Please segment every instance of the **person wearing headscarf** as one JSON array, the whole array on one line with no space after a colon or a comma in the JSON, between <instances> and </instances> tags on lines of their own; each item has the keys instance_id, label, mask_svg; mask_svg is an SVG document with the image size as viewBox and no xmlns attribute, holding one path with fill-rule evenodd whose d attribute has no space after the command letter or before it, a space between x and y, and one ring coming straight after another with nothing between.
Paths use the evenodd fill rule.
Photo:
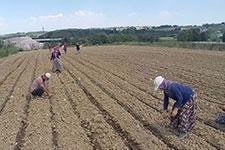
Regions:
<instances>
[{"instance_id":1,"label":"person wearing headscarf","mask_svg":"<svg viewBox=\"0 0 225 150\"><path fill-rule=\"evenodd\" d=\"M62 71L62 66L60 60L61 54L58 47L55 47L53 50L52 54L51 52L51 59L50 59L52 62L53 66L52 67L52 71L57 73L61 73Z\"/></svg>"},{"instance_id":2,"label":"person wearing headscarf","mask_svg":"<svg viewBox=\"0 0 225 150\"><path fill-rule=\"evenodd\" d=\"M178 138L182 139L186 136L189 131L194 128L196 120L197 101L196 103L196 101L197 95L194 90L190 87L186 85L175 82L165 79L161 76L159 76L155 78L154 83L154 89L155 91L159 89L159 90L163 91L164 95L163 104L163 110L164 114L165 114L169 113L170 119L170 127L178 131ZM172 108L171 112L168 111L169 101L170 98L174 100L175 102Z\"/></svg>"},{"instance_id":3,"label":"person wearing headscarf","mask_svg":"<svg viewBox=\"0 0 225 150\"><path fill-rule=\"evenodd\" d=\"M50 93L46 82L51 78L51 74L49 73L45 73L38 77L32 82L31 89L30 91L33 96L37 96L41 97L45 92L47 96L51 96L51 94Z\"/></svg>"}]
</instances>

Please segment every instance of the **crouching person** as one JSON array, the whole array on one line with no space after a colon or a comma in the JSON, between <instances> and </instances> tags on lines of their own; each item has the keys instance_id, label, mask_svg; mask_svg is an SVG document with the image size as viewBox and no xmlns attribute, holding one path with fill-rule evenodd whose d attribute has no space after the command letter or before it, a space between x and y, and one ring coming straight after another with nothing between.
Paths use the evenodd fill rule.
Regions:
<instances>
[{"instance_id":1,"label":"crouching person","mask_svg":"<svg viewBox=\"0 0 225 150\"><path fill-rule=\"evenodd\" d=\"M224 128L221 130L225 131L225 110L225 106L220 108L224 111L224 113L220 114L219 113L219 117L218 115L215 121L217 122L215 123L217 123L224 126L220 126Z\"/></svg>"},{"instance_id":2,"label":"crouching person","mask_svg":"<svg viewBox=\"0 0 225 150\"><path fill-rule=\"evenodd\" d=\"M47 84L46 82L51 78L51 74L49 73L45 73L34 80L31 86L31 93L33 96L37 96L42 97L45 92L47 96L51 96L51 95L48 89Z\"/></svg>"},{"instance_id":3,"label":"crouching person","mask_svg":"<svg viewBox=\"0 0 225 150\"><path fill-rule=\"evenodd\" d=\"M157 76L154 81L155 91L159 89L164 92L164 96L163 113L165 114L169 113L170 119L171 117L170 126L171 128L178 131L178 138L180 139L184 138L191 129L195 126L196 116L197 105L196 100L197 95L196 94L191 88L185 85L167 80L160 76ZM171 112L168 111L169 99L170 98L176 101L175 102L172 108Z\"/></svg>"}]
</instances>

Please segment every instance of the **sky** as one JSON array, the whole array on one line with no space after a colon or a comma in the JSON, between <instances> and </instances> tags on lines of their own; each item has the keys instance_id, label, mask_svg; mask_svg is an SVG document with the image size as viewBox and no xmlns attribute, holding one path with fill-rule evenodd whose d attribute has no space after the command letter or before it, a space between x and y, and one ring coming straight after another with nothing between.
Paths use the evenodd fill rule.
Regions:
<instances>
[{"instance_id":1,"label":"sky","mask_svg":"<svg viewBox=\"0 0 225 150\"><path fill-rule=\"evenodd\" d=\"M99 28L121 26L156 26L168 24L171 25L201 25L207 23L218 23L225 22L225 0L2 0L0 6L0 34L3 34L19 32L40 31L43 29L47 31L59 29L76 28Z\"/></svg>"}]
</instances>

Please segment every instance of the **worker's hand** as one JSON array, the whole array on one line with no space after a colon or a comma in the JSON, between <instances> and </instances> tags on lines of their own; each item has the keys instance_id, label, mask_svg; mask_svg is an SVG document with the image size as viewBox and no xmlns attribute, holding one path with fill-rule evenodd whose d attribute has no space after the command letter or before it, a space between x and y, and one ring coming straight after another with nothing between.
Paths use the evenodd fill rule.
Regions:
<instances>
[{"instance_id":1,"label":"worker's hand","mask_svg":"<svg viewBox=\"0 0 225 150\"><path fill-rule=\"evenodd\" d=\"M178 108L174 108L171 114L172 117L175 117L176 116L178 112Z\"/></svg>"},{"instance_id":2,"label":"worker's hand","mask_svg":"<svg viewBox=\"0 0 225 150\"><path fill-rule=\"evenodd\" d=\"M164 119L170 118L169 117L169 113L165 110L163 110L162 115Z\"/></svg>"},{"instance_id":3,"label":"worker's hand","mask_svg":"<svg viewBox=\"0 0 225 150\"><path fill-rule=\"evenodd\" d=\"M53 95L51 93L47 93L48 97L49 96Z\"/></svg>"},{"instance_id":4,"label":"worker's hand","mask_svg":"<svg viewBox=\"0 0 225 150\"><path fill-rule=\"evenodd\" d=\"M171 114L173 110L174 109L170 106L168 106L168 113Z\"/></svg>"},{"instance_id":5,"label":"worker's hand","mask_svg":"<svg viewBox=\"0 0 225 150\"><path fill-rule=\"evenodd\" d=\"M48 96L49 100L53 95L49 93Z\"/></svg>"},{"instance_id":6,"label":"worker's hand","mask_svg":"<svg viewBox=\"0 0 225 150\"><path fill-rule=\"evenodd\" d=\"M223 109L221 110L225 111L225 106L221 108Z\"/></svg>"}]
</instances>

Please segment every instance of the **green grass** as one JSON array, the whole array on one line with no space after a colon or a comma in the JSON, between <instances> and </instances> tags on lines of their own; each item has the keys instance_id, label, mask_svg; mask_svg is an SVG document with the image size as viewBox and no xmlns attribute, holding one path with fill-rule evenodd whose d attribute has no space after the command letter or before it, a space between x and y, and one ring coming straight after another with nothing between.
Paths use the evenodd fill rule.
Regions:
<instances>
[{"instance_id":1,"label":"green grass","mask_svg":"<svg viewBox=\"0 0 225 150\"><path fill-rule=\"evenodd\" d=\"M172 41L160 41L158 42L152 42L154 43L148 42L122 42L116 43L114 44L125 45L131 45L148 46L156 46L163 47L178 48L182 48L197 49L210 50L221 51L225 51L225 43L209 43L211 42L206 43L202 43L188 42Z\"/></svg>"},{"instance_id":2,"label":"green grass","mask_svg":"<svg viewBox=\"0 0 225 150\"><path fill-rule=\"evenodd\" d=\"M159 37L159 41L175 41L177 40L173 37Z\"/></svg>"},{"instance_id":3,"label":"green grass","mask_svg":"<svg viewBox=\"0 0 225 150\"><path fill-rule=\"evenodd\" d=\"M14 54L22 50L19 49L14 47L8 47L6 48L0 48L0 58L5 57L6 57L11 54Z\"/></svg>"}]
</instances>

